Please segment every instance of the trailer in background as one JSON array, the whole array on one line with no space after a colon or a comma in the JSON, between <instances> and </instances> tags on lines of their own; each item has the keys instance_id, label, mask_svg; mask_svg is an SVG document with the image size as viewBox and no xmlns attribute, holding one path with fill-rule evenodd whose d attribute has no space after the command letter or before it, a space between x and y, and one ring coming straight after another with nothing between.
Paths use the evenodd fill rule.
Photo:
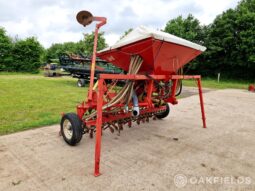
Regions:
<instances>
[{"instance_id":1,"label":"trailer in background","mask_svg":"<svg viewBox=\"0 0 255 191\"><path fill-rule=\"evenodd\" d=\"M85 56L81 54L77 55L78 54L68 54L66 53L59 56L59 65L55 64L47 64L44 68L44 75L48 77L70 76L74 78L78 78L77 82L77 86L80 87L84 87L86 83L90 81L90 75L91 69L90 65L92 60L91 57ZM98 58L97 57L96 62L97 65L95 69L94 80L97 80L97 76L102 73L111 74L119 74L123 72L124 71L117 67L106 61L105 61Z\"/></svg>"}]
</instances>

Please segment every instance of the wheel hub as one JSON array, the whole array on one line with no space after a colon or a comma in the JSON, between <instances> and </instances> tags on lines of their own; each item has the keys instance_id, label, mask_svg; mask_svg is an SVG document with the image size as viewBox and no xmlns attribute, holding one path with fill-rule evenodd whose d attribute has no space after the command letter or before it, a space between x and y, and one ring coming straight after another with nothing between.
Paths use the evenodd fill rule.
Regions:
<instances>
[{"instance_id":1,"label":"wheel hub","mask_svg":"<svg viewBox=\"0 0 255 191\"><path fill-rule=\"evenodd\" d=\"M72 138L73 134L73 130L72 125L69 120L66 119L63 124L63 131L66 138L70 140Z\"/></svg>"}]
</instances>

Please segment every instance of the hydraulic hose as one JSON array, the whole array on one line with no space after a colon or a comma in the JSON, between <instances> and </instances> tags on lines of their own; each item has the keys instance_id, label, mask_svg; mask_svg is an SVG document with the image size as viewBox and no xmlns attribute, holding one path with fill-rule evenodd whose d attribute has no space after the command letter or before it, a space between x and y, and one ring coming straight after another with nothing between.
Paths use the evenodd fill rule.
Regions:
<instances>
[{"instance_id":1,"label":"hydraulic hose","mask_svg":"<svg viewBox=\"0 0 255 191\"><path fill-rule=\"evenodd\" d=\"M134 116L138 116L140 113L140 111L138 103L138 98L135 91L133 90L132 98L133 102L133 114Z\"/></svg>"},{"instance_id":2,"label":"hydraulic hose","mask_svg":"<svg viewBox=\"0 0 255 191\"><path fill-rule=\"evenodd\" d=\"M127 81L125 85L113 99L108 103L104 105L102 109L104 110L118 103L123 102L127 105L128 105L131 100L133 91L134 83L136 82L128 80ZM137 74L143 62L143 59L138 55L133 55L135 56L131 56L131 60L130 62L128 74ZM89 119L95 117L97 113L97 111L94 111L94 112L86 116L85 115L85 119ZM138 105L137 103L136 105ZM137 101L138 103L138 100Z\"/></svg>"}]
</instances>

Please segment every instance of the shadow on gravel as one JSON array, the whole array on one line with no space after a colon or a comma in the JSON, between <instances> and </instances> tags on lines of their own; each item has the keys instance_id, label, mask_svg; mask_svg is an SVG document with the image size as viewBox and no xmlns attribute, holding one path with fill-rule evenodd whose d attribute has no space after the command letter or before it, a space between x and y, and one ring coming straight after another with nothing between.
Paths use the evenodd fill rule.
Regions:
<instances>
[{"instance_id":1,"label":"shadow on gravel","mask_svg":"<svg viewBox=\"0 0 255 191\"><path fill-rule=\"evenodd\" d=\"M180 96L178 96L179 100L181 98L191 97L189 96L197 95L198 93L198 88L196 87L183 87L182 92ZM216 91L214 89L204 88L202 90L204 95L204 93L207 93L212 91Z\"/></svg>"}]
</instances>

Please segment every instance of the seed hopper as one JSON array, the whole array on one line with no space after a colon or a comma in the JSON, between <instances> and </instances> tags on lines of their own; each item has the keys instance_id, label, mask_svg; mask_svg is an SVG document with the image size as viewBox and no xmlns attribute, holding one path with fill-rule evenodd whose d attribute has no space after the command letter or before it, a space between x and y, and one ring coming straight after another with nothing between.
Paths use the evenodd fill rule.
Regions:
<instances>
[{"instance_id":1,"label":"seed hopper","mask_svg":"<svg viewBox=\"0 0 255 191\"><path fill-rule=\"evenodd\" d=\"M100 164L101 142L102 130L108 129L112 132L116 131L119 134L123 129L124 125L130 127L136 123L136 125L147 122L151 119L155 120L167 117L170 111L170 104L174 105L178 103L176 96L177 87L180 81L190 79L196 80L198 87L202 117L202 123L204 128L206 128L206 124L201 84L201 75L184 75L179 72L183 66L202 53L207 48L167 33L147 28L142 26L135 29L112 46L97 53L97 41L99 28L106 23L106 17L96 17L87 11L82 11L77 14L77 21L84 26L88 25L94 21L97 22L95 30L94 45L91 67L90 80L88 95L85 101L78 105L76 113L67 113L62 115L60 132L64 139L68 144L73 146L80 142L83 135L88 133L92 139L94 133L96 138L95 151L95 163L94 176L100 175ZM124 70L126 74L100 74L95 82L94 77L96 56Z\"/></svg>"}]
</instances>

